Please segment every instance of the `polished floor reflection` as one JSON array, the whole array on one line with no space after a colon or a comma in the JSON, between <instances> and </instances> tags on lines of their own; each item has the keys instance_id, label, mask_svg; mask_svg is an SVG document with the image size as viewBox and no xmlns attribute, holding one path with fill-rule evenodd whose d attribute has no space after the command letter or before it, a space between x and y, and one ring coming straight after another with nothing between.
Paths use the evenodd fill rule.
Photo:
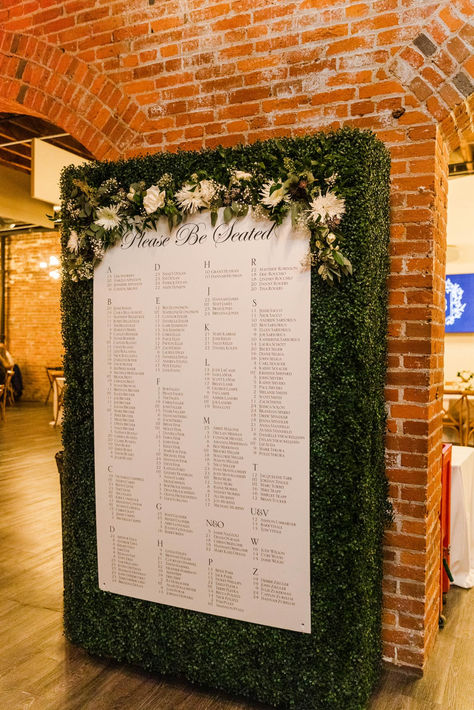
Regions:
<instances>
[{"instance_id":1,"label":"polished floor reflection","mask_svg":"<svg viewBox=\"0 0 474 710\"><path fill-rule=\"evenodd\" d=\"M62 632L62 580L59 482L53 454L61 448L60 432L49 426L51 411L49 407L21 404L7 410L7 421L0 424L0 709L5 710L169 710L249 710L263 707L195 689L189 685L165 681L124 665L94 658L65 641ZM417 679L395 671L385 671L369 710L471 710L474 706L474 592L455 588L450 592L447 613L449 623L439 637L424 678Z\"/></svg>"}]
</instances>

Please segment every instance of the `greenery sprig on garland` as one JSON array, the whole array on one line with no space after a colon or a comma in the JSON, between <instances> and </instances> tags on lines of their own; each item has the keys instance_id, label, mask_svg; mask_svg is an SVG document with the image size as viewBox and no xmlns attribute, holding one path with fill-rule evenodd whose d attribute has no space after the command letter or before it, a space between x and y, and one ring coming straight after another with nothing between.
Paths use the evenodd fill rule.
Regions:
<instances>
[{"instance_id":1,"label":"greenery sprig on garland","mask_svg":"<svg viewBox=\"0 0 474 710\"><path fill-rule=\"evenodd\" d=\"M341 250L343 238L339 225L345 212L345 201L338 188L338 174L332 174L318 181L313 172L316 161L310 160L297 164L292 158L285 157L278 174L268 180L264 164L255 163L251 170L245 171L226 165L221 170L221 181L211 178L206 171L200 169L179 185L171 174L165 172L154 184L147 186L144 180L126 186L120 185L116 178L109 178L98 187L93 187L84 180L76 178L68 200L63 207L68 216L68 226L64 230L67 248L63 256L63 267L73 281L93 278L94 265L101 261L106 250L131 231L144 232L158 229L158 220L165 216L171 231L189 216L206 209L210 211L212 225L216 225L221 207L223 220L227 223L232 219L245 217L250 212L255 220L271 220L280 225L287 215L291 215L292 227L309 238L308 252L302 263L303 268L315 267L319 276L330 284L352 273L351 263Z\"/></svg>"}]
</instances>

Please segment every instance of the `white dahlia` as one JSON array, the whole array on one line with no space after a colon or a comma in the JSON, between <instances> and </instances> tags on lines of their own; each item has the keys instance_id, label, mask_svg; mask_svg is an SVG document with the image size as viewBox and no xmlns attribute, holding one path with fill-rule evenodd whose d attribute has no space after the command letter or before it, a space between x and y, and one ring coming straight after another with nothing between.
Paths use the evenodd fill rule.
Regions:
<instances>
[{"instance_id":1,"label":"white dahlia","mask_svg":"<svg viewBox=\"0 0 474 710\"><path fill-rule=\"evenodd\" d=\"M120 209L118 205L109 205L109 206L97 209L97 218L94 223L100 226L107 230L111 230L120 225L120 218L118 213Z\"/></svg>"},{"instance_id":2,"label":"white dahlia","mask_svg":"<svg viewBox=\"0 0 474 710\"><path fill-rule=\"evenodd\" d=\"M345 212L345 199L338 197L334 192L329 191L324 195L318 195L310 204L310 216L315 222L319 216L323 220L341 217Z\"/></svg>"},{"instance_id":3,"label":"white dahlia","mask_svg":"<svg viewBox=\"0 0 474 710\"><path fill-rule=\"evenodd\" d=\"M206 207L206 203L202 199L200 191L197 185L187 183L174 195L179 206L182 210L191 214L195 213L200 207Z\"/></svg>"}]
</instances>

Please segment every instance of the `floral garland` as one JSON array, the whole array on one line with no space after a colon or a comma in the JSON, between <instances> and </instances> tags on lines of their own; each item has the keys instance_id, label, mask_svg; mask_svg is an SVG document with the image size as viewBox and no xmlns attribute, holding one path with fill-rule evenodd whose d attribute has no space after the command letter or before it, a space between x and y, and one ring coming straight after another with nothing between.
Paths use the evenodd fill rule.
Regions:
<instances>
[{"instance_id":1,"label":"floral garland","mask_svg":"<svg viewBox=\"0 0 474 710\"><path fill-rule=\"evenodd\" d=\"M63 268L73 281L92 279L95 265L101 261L106 250L131 231L144 232L157 229L158 218L167 217L170 230L179 225L188 216L204 210L210 211L212 225L216 225L219 209L223 207L223 218L226 223L232 219L246 216L250 210L254 219L269 220L279 223L290 213L293 228L309 238L309 248L301 266L306 269L313 267L324 281L331 283L352 273L352 265L340 250L342 235L338 229L345 210L345 201L336 188L337 174L327 177L322 186L309 170L297 171L291 158L283 158L285 178L265 179L257 165L252 173L235 169L227 170L227 185L210 178L205 172L196 172L183 184L177 186L172 176L167 172L154 184L148 187L143 181L131 184L127 192L115 178L110 178L97 188L80 179L73 179L73 188L64 208L69 226L63 228L68 247L63 255Z\"/></svg>"}]
</instances>

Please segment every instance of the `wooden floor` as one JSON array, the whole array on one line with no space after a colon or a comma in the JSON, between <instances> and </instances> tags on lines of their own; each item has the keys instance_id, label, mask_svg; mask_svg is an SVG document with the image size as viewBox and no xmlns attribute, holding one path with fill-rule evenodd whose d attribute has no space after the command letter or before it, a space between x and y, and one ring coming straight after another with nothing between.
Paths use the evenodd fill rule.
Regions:
<instances>
[{"instance_id":1,"label":"wooden floor","mask_svg":"<svg viewBox=\"0 0 474 710\"><path fill-rule=\"evenodd\" d=\"M94 658L65 641L62 634L62 583L59 485L53 454L61 448L60 433L48 425L52 413L49 407L21 404L7 410L7 421L0 424L0 710L173 710L249 710L263 707L195 689L189 685L163 681L135 669ZM418 679L393 670L385 671L369 706L369 710L474 710L474 592L453 588L448 597L447 626L440 634L424 678Z\"/></svg>"}]
</instances>

